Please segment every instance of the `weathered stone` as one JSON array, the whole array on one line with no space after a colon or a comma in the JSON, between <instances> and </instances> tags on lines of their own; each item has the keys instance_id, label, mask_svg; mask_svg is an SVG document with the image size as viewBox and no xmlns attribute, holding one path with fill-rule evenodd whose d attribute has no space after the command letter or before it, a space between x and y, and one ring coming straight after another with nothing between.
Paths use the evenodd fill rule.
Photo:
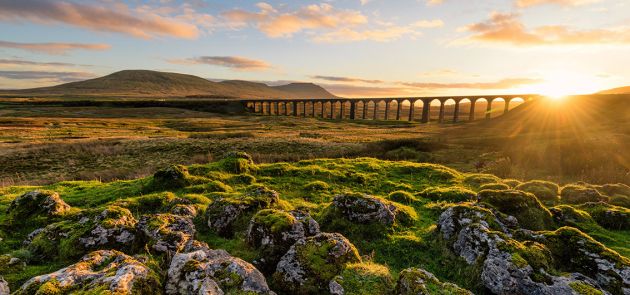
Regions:
<instances>
[{"instance_id":1,"label":"weathered stone","mask_svg":"<svg viewBox=\"0 0 630 295\"><path fill-rule=\"evenodd\" d=\"M522 227L532 230L543 230L553 227L553 221L550 213L533 194L516 190L482 190L478 195L479 202L486 203L494 207L502 213L516 217Z\"/></svg>"},{"instance_id":2,"label":"weathered stone","mask_svg":"<svg viewBox=\"0 0 630 295\"><path fill-rule=\"evenodd\" d=\"M193 239L195 232L194 224L191 219L177 215L169 214L152 214L150 215L143 215L137 225L138 232L142 233L149 246L158 252L169 253L180 252Z\"/></svg>"},{"instance_id":3,"label":"weathered stone","mask_svg":"<svg viewBox=\"0 0 630 295\"><path fill-rule=\"evenodd\" d=\"M70 206L61 199L58 193L50 191L44 191L36 190L24 194L14 199L10 204L6 212L13 218L15 222L22 222L28 220L28 217L33 216L38 216L53 217L62 215L70 209Z\"/></svg>"},{"instance_id":4,"label":"weathered stone","mask_svg":"<svg viewBox=\"0 0 630 295\"><path fill-rule=\"evenodd\" d=\"M101 290L115 294L162 294L161 284L156 273L144 264L137 260L121 252L113 250L99 250L91 253L83 257L80 262L52 273L31 278L14 293L15 295L40 294L68 294L76 292L85 292L95 290Z\"/></svg>"},{"instance_id":5,"label":"weathered stone","mask_svg":"<svg viewBox=\"0 0 630 295\"><path fill-rule=\"evenodd\" d=\"M177 204L172 207L170 211L172 214L192 218L196 217L198 212L195 206L191 204Z\"/></svg>"},{"instance_id":6,"label":"weathered stone","mask_svg":"<svg viewBox=\"0 0 630 295\"><path fill-rule=\"evenodd\" d=\"M397 205L389 201L380 198L362 194L349 193L336 196L331 206L345 218L350 221L360 223L370 223L375 222L387 226L392 226L397 222L408 223L415 217L410 216L416 212L409 212L401 209L403 205ZM408 210L414 210L410 208Z\"/></svg>"},{"instance_id":7,"label":"weathered stone","mask_svg":"<svg viewBox=\"0 0 630 295\"><path fill-rule=\"evenodd\" d=\"M328 292L330 288L330 281L341 272L347 263L360 262L361 259L355 247L343 235L336 233L320 233L318 235L298 240L281 259L277 266L276 271L273 276L275 282L282 290L288 293L311 294L318 294L324 292Z\"/></svg>"},{"instance_id":8,"label":"weathered stone","mask_svg":"<svg viewBox=\"0 0 630 295\"><path fill-rule=\"evenodd\" d=\"M0 276L0 295L9 295L10 293L10 291L8 283L4 278Z\"/></svg>"},{"instance_id":9,"label":"weathered stone","mask_svg":"<svg viewBox=\"0 0 630 295\"><path fill-rule=\"evenodd\" d=\"M246 240L248 244L260 250L261 256L254 263L265 272L269 271L273 272L280 259L296 241L319 233L319 226L315 220L306 212L296 211L287 212L279 210L269 209L265 209L260 211L252 217L248 228Z\"/></svg>"},{"instance_id":10,"label":"weathered stone","mask_svg":"<svg viewBox=\"0 0 630 295\"><path fill-rule=\"evenodd\" d=\"M239 294L243 293L252 294L275 294L269 288L263 275L254 267L250 264L238 258L233 257L223 250L210 250L206 246L199 244L197 249L191 252L175 254L171 262L167 275L168 276L165 290L167 294Z\"/></svg>"},{"instance_id":11,"label":"weathered stone","mask_svg":"<svg viewBox=\"0 0 630 295\"><path fill-rule=\"evenodd\" d=\"M137 222L129 210L121 207L111 206L103 211L92 219L94 227L86 232L79 240L80 245L85 249L95 249L106 245L117 249L129 246L135 239L135 227ZM87 224L89 220L82 223Z\"/></svg>"},{"instance_id":12,"label":"weathered stone","mask_svg":"<svg viewBox=\"0 0 630 295\"><path fill-rule=\"evenodd\" d=\"M594 202L607 201L609 198L599 193L595 188L582 186L580 185L571 184L563 187L560 193L561 197L561 202L567 204L581 204L589 202Z\"/></svg>"},{"instance_id":13,"label":"weathered stone","mask_svg":"<svg viewBox=\"0 0 630 295\"><path fill-rule=\"evenodd\" d=\"M433 274L423 269L417 268L409 268L401 271L394 294L401 295L445 295L449 294L456 295L473 295L470 291L461 288L454 284L439 281Z\"/></svg>"},{"instance_id":14,"label":"weathered stone","mask_svg":"<svg viewBox=\"0 0 630 295\"><path fill-rule=\"evenodd\" d=\"M154 175L150 187L155 190L166 189L164 190L173 189L178 189L183 188L188 186L192 184L191 178L186 167L181 165L172 165L165 168L158 170Z\"/></svg>"},{"instance_id":15,"label":"weathered stone","mask_svg":"<svg viewBox=\"0 0 630 295\"><path fill-rule=\"evenodd\" d=\"M279 197L278 193L265 187L254 187L246 195L239 198L223 198L216 201L209 205L206 211L206 215L208 219L208 227L220 235L226 237L231 237L235 230L233 226L236 221L247 216L251 216L256 210L270 208L279 203Z\"/></svg>"}]
</instances>

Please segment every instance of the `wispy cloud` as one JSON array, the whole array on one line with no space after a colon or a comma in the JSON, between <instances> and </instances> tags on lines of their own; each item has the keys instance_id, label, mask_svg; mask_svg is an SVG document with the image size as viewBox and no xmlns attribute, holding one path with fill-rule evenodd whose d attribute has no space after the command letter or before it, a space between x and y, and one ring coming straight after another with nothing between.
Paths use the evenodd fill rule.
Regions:
<instances>
[{"instance_id":1,"label":"wispy cloud","mask_svg":"<svg viewBox=\"0 0 630 295\"><path fill-rule=\"evenodd\" d=\"M20 43L16 42L4 41L0 40L0 47L18 49L41 53L54 54L64 54L70 51L75 50L96 50L100 51L109 49L111 46L107 44L96 44L74 43Z\"/></svg>"},{"instance_id":2,"label":"wispy cloud","mask_svg":"<svg viewBox=\"0 0 630 295\"><path fill-rule=\"evenodd\" d=\"M66 67L87 66L85 65L79 65L71 63L57 62L41 62L25 60L17 59L0 59L0 65L19 66L42 66L49 67L47 66L58 67Z\"/></svg>"},{"instance_id":3,"label":"wispy cloud","mask_svg":"<svg viewBox=\"0 0 630 295\"><path fill-rule=\"evenodd\" d=\"M516 5L521 8L549 4L554 4L564 6L577 6L599 2L602 0L517 0Z\"/></svg>"},{"instance_id":4,"label":"wispy cloud","mask_svg":"<svg viewBox=\"0 0 630 295\"><path fill-rule=\"evenodd\" d=\"M199 56L201 57L196 57L184 59L180 59L168 60L169 62L177 64L204 64L217 66L230 68L243 71L252 70L263 70L271 68L271 65L265 61L252 59L236 56Z\"/></svg>"},{"instance_id":5,"label":"wispy cloud","mask_svg":"<svg viewBox=\"0 0 630 295\"><path fill-rule=\"evenodd\" d=\"M540 79L520 78L509 78L491 82L463 83L434 83L412 82L402 82L401 85L417 88L432 89L451 89L455 88L460 89L498 89L496 90L504 89L508 89L523 85L536 84L544 81Z\"/></svg>"},{"instance_id":6,"label":"wispy cloud","mask_svg":"<svg viewBox=\"0 0 630 295\"><path fill-rule=\"evenodd\" d=\"M41 79L63 83L64 82L70 82L93 78L96 76L92 73L84 72L62 72L40 71L0 71L0 77L8 79L19 80L43 80Z\"/></svg>"},{"instance_id":7,"label":"wispy cloud","mask_svg":"<svg viewBox=\"0 0 630 295\"><path fill-rule=\"evenodd\" d=\"M336 82L352 82L352 83L356 82L372 84L378 84L383 83L385 82L381 80L377 80L365 79L348 77L330 76L325 76L317 75L315 76L311 76L312 80L313 79Z\"/></svg>"},{"instance_id":8,"label":"wispy cloud","mask_svg":"<svg viewBox=\"0 0 630 295\"><path fill-rule=\"evenodd\" d=\"M195 38L200 34L197 26L186 21L185 18L195 16L189 13L179 17L164 16L147 9L133 9L120 2L101 4L89 4L66 1L42 0L21 0L19 1L0 1L0 21L10 21L15 22L30 21L45 24L60 23L97 31L122 33L141 38L151 38L157 36L166 36L184 38Z\"/></svg>"},{"instance_id":9,"label":"wispy cloud","mask_svg":"<svg viewBox=\"0 0 630 295\"><path fill-rule=\"evenodd\" d=\"M482 22L469 25L460 30L472 33L473 34L458 42L470 43L471 42L500 43L512 45L523 46L562 45L579 45L620 44L630 44L630 27L627 26L614 28L582 30L574 29L564 25L542 26L531 29L528 29L521 21L518 14L510 14L493 12L488 20Z\"/></svg>"}]
</instances>

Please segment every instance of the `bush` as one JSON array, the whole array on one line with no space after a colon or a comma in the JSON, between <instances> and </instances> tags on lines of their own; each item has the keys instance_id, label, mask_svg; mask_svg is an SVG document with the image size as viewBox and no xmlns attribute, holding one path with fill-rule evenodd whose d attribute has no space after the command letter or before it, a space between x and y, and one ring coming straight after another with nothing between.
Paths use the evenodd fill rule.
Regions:
<instances>
[{"instance_id":1,"label":"bush","mask_svg":"<svg viewBox=\"0 0 630 295\"><path fill-rule=\"evenodd\" d=\"M571 184L562 188L561 193L561 202L567 204L581 204L589 202L594 202L607 201L609 198L602 195L595 189L575 184Z\"/></svg>"},{"instance_id":2,"label":"bush","mask_svg":"<svg viewBox=\"0 0 630 295\"><path fill-rule=\"evenodd\" d=\"M553 206L559 202L559 198L558 194L559 190L559 186L552 182L540 180L533 180L524 183L516 187L515 189L520 190L534 194L540 201L547 205Z\"/></svg>"},{"instance_id":3,"label":"bush","mask_svg":"<svg viewBox=\"0 0 630 295\"><path fill-rule=\"evenodd\" d=\"M552 216L549 210L547 210L533 194L515 190L484 190L478 193L478 198L480 202L486 203L494 207L501 212L516 217L520 225L531 230L542 230L551 228L553 224Z\"/></svg>"},{"instance_id":4,"label":"bush","mask_svg":"<svg viewBox=\"0 0 630 295\"><path fill-rule=\"evenodd\" d=\"M457 186L452 187L432 187L428 188L421 192L417 194L417 196L428 199L434 201L459 202L464 202L476 200L477 194L473 191Z\"/></svg>"}]
</instances>

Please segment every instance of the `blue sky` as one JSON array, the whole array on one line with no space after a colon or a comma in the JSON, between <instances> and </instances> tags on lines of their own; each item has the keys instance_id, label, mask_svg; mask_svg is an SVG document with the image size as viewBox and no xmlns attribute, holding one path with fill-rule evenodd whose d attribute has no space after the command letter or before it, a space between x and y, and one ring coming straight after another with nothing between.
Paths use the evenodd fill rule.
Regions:
<instances>
[{"instance_id":1,"label":"blue sky","mask_svg":"<svg viewBox=\"0 0 630 295\"><path fill-rule=\"evenodd\" d=\"M626 0L370 0L290 1L125 1L15 0L0 2L0 88L22 88L44 86L105 75L122 69L147 69L188 73L211 79L238 79L260 81L275 84L293 81L313 82L324 86L339 95L352 96L460 95L490 93L583 93L630 84L630 62L630 3Z\"/></svg>"}]
</instances>

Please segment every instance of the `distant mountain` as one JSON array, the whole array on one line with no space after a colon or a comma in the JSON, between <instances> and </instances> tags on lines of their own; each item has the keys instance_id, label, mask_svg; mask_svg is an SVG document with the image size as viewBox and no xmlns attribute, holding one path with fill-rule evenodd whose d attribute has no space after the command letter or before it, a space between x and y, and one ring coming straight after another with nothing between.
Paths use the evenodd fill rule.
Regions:
<instances>
[{"instance_id":1,"label":"distant mountain","mask_svg":"<svg viewBox=\"0 0 630 295\"><path fill-rule=\"evenodd\" d=\"M626 86L624 87L620 87L602 91L601 91L596 94L630 94L630 86Z\"/></svg>"},{"instance_id":2,"label":"distant mountain","mask_svg":"<svg viewBox=\"0 0 630 295\"><path fill-rule=\"evenodd\" d=\"M179 97L246 98L270 98L337 97L321 87L308 83L294 83L286 85L272 87L265 84L246 81L233 80L218 82L213 82L196 76L184 74L143 70L124 70L106 76L88 80L68 83L50 87L5 91L0 91L0 94L8 95L53 96L86 96L90 97L97 96L120 97Z\"/></svg>"}]
</instances>

